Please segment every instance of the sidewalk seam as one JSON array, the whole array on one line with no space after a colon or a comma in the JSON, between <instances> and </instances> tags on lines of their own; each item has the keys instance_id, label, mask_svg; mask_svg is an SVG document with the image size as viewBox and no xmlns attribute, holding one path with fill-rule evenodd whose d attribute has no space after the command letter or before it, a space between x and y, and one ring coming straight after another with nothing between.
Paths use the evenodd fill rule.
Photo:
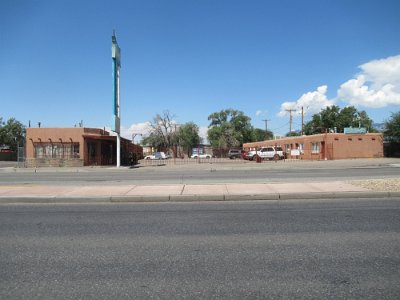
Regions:
<instances>
[{"instance_id":1,"label":"sidewalk seam","mask_svg":"<svg viewBox=\"0 0 400 300\"><path fill-rule=\"evenodd\" d=\"M181 195L183 195L186 185L184 184L183 184L180 194Z\"/></svg>"},{"instance_id":2,"label":"sidewalk seam","mask_svg":"<svg viewBox=\"0 0 400 300\"><path fill-rule=\"evenodd\" d=\"M230 194L228 189L227 184L224 184L225 189L226 193L227 194L224 194L224 201L225 199L225 195L228 195Z\"/></svg>"},{"instance_id":3,"label":"sidewalk seam","mask_svg":"<svg viewBox=\"0 0 400 300\"><path fill-rule=\"evenodd\" d=\"M133 187L126 192L125 195L127 195L133 190L137 187L137 185L133 185Z\"/></svg>"}]
</instances>

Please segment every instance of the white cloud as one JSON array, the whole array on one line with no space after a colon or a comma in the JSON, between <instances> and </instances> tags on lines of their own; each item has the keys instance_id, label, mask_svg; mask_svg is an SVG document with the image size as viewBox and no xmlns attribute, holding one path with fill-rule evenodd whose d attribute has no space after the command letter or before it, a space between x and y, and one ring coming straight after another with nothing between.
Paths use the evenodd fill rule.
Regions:
<instances>
[{"instance_id":1,"label":"white cloud","mask_svg":"<svg viewBox=\"0 0 400 300\"><path fill-rule=\"evenodd\" d=\"M142 123L132 124L129 128L127 127L121 126L121 137L123 137L130 140L132 139L133 134L136 134L135 139L135 143L139 143L143 137L148 136L150 133L151 129L150 122L146 122ZM202 139L203 137L203 142L207 144L207 135L208 127L199 127L199 134ZM110 127L105 129L110 131ZM173 125L176 121L172 121ZM177 128L179 127L178 125Z\"/></svg>"},{"instance_id":2,"label":"white cloud","mask_svg":"<svg viewBox=\"0 0 400 300\"><path fill-rule=\"evenodd\" d=\"M150 128L150 122L146 122L142 123L132 124L129 128L122 126L121 127L121 136L127 139L132 139L133 134L137 134L137 136L135 139L135 143L139 140L141 140L140 136L145 136L149 134Z\"/></svg>"},{"instance_id":3,"label":"white cloud","mask_svg":"<svg viewBox=\"0 0 400 300\"><path fill-rule=\"evenodd\" d=\"M262 110L257 110L255 114L257 116L259 116L263 113Z\"/></svg>"},{"instance_id":4,"label":"white cloud","mask_svg":"<svg viewBox=\"0 0 400 300\"><path fill-rule=\"evenodd\" d=\"M400 55L397 55L383 59L370 61L358 67L363 71L354 78L349 80L341 85L338 91L338 98L352 105L357 106L359 105L367 107L376 108L384 107L390 105L400 105Z\"/></svg>"},{"instance_id":5,"label":"white cloud","mask_svg":"<svg viewBox=\"0 0 400 300\"><path fill-rule=\"evenodd\" d=\"M304 94L297 100L293 102L285 102L281 104L281 108L279 113L277 114L279 117L283 117L289 114L287 110L295 110L294 113L300 115L301 113L301 108L303 107L305 113L319 113L321 109L334 105L334 100L329 100L326 95L327 91L327 85L319 86L316 91L309 92Z\"/></svg>"}]
</instances>

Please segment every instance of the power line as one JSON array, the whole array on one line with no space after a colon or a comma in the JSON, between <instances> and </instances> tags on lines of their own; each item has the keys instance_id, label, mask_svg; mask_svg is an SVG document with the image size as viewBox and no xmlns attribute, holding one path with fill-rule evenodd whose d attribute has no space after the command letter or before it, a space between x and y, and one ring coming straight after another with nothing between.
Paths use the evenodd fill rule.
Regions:
<instances>
[{"instance_id":1,"label":"power line","mask_svg":"<svg viewBox=\"0 0 400 300\"><path fill-rule=\"evenodd\" d=\"M271 129L273 130L271 131L275 131L287 126L289 123L290 122L286 123L283 125L279 127Z\"/></svg>"}]
</instances>

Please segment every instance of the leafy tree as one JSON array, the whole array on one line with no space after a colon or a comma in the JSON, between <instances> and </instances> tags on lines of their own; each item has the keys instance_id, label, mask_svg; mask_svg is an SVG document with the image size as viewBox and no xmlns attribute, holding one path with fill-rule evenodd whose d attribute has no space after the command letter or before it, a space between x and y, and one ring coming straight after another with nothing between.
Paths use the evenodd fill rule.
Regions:
<instances>
[{"instance_id":1,"label":"leafy tree","mask_svg":"<svg viewBox=\"0 0 400 300\"><path fill-rule=\"evenodd\" d=\"M306 135L310 135L317 134L323 132L323 128L324 128L322 119L320 114L314 114L312 117L312 119L304 125L304 132Z\"/></svg>"},{"instance_id":2,"label":"leafy tree","mask_svg":"<svg viewBox=\"0 0 400 300\"><path fill-rule=\"evenodd\" d=\"M325 108L327 109L322 110L320 114L321 114L321 121L323 122L323 126L328 129L331 128L338 127L338 122L340 114L340 109L338 106L334 105L333 106L327 107Z\"/></svg>"},{"instance_id":3,"label":"leafy tree","mask_svg":"<svg viewBox=\"0 0 400 300\"><path fill-rule=\"evenodd\" d=\"M2 118L0 116L0 146L3 146L4 145L5 137L5 133L3 129L3 127L5 123L4 123Z\"/></svg>"},{"instance_id":4,"label":"leafy tree","mask_svg":"<svg viewBox=\"0 0 400 300\"><path fill-rule=\"evenodd\" d=\"M362 112L358 112L359 124L360 127L365 127L370 132L377 132L377 130L373 127L373 123L372 119L370 119L368 115L365 111L360 111ZM354 125L353 126L354 128Z\"/></svg>"},{"instance_id":5,"label":"leafy tree","mask_svg":"<svg viewBox=\"0 0 400 300\"><path fill-rule=\"evenodd\" d=\"M150 132L150 134L142 139L141 144L146 146L150 146L158 150L162 150L165 148L162 137L161 137L157 134L154 132Z\"/></svg>"},{"instance_id":6,"label":"leafy tree","mask_svg":"<svg viewBox=\"0 0 400 300\"><path fill-rule=\"evenodd\" d=\"M400 143L400 110L399 112L393 113L392 114L390 119L385 122L385 130L384 132L385 140L390 141L388 142Z\"/></svg>"},{"instance_id":7,"label":"leafy tree","mask_svg":"<svg viewBox=\"0 0 400 300\"><path fill-rule=\"evenodd\" d=\"M199 135L199 126L192 122L188 122L179 127L177 134L178 145L182 146L187 155L190 156L191 154L191 149L201 143L201 139Z\"/></svg>"},{"instance_id":8,"label":"leafy tree","mask_svg":"<svg viewBox=\"0 0 400 300\"><path fill-rule=\"evenodd\" d=\"M357 111L357 109L353 106L349 106L340 110L340 113L338 121L340 132L344 131L345 126L346 127L362 127L366 128L370 131L373 130L372 124L372 120L370 119L365 111Z\"/></svg>"},{"instance_id":9,"label":"leafy tree","mask_svg":"<svg viewBox=\"0 0 400 300\"><path fill-rule=\"evenodd\" d=\"M247 116L242 112L237 110L231 109L227 109L219 112L215 112L208 117L210 123L208 131L208 139L213 147L218 148L225 148L236 147L240 146L244 143L254 140L254 135L253 128L250 122L251 118Z\"/></svg>"},{"instance_id":10,"label":"leafy tree","mask_svg":"<svg viewBox=\"0 0 400 300\"><path fill-rule=\"evenodd\" d=\"M323 109L319 114L313 115L311 120L305 124L304 128L305 134L310 135L324 132L330 129L334 131L335 127L337 132L344 132L344 128L349 127L366 127L369 131L373 131L372 124L372 120L370 119L365 111L359 111L353 106L349 106L342 109L335 105Z\"/></svg>"},{"instance_id":11,"label":"leafy tree","mask_svg":"<svg viewBox=\"0 0 400 300\"><path fill-rule=\"evenodd\" d=\"M290 137L301 136L301 132L295 131L293 131L288 133L287 132L286 137Z\"/></svg>"},{"instance_id":12,"label":"leafy tree","mask_svg":"<svg viewBox=\"0 0 400 300\"><path fill-rule=\"evenodd\" d=\"M23 145L25 141L25 126L14 118L10 118L5 124L2 119L1 117L0 120L0 145L2 145L6 146L12 150L17 150L17 145Z\"/></svg>"},{"instance_id":13,"label":"leafy tree","mask_svg":"<svg viewBox=\"0 0 400 300\"><path fill-rule=\"evenodd\" d=\"M263 141L273 139L273 132L268 130L268 131L263 130L258 128L254 128L253 135L254 137L253 141Z\"/></svg>"}]
</instances>

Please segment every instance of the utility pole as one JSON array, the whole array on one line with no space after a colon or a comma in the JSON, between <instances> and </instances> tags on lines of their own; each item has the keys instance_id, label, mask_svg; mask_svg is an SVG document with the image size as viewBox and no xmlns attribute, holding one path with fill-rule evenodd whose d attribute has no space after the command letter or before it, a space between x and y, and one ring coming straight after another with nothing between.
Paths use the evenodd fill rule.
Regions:
<instances>
[{"instance_id":1,"label":"utility pole","mask_svg":"<svg viewBox=\"0 0 400 300\"><path fill-rule=\"evenodd\" d=\"M265 139L269 139L267 137L268 128L267 125L268 121L269 121L271 120L263 119L265 120L261 120L265 122Z\"/></svg>"},{"instance_id":2,"label":"utility pole","mask_svg":"<svg viewBox=\"0 0 400 300\"><path fill-rule=\"evenodd\" d=\"M261 120L265 122L265 131L267 132L268 131L267 126L268 121L272 121L270 120L264 119L266 120Z\"/></svg>"},{"instance_id":3,"label":"utility pole","mask_svg":"<svg viewBox=\"0 0 400 300\"><path fill-rule=\"evenodd\" d=\"M293 120L292 112L297 110L293 109L286 109L287 113L288 111L290 115L290 128L289 133L293 132L292 131L292 118Z\"/></svg>"}]
</instances>

